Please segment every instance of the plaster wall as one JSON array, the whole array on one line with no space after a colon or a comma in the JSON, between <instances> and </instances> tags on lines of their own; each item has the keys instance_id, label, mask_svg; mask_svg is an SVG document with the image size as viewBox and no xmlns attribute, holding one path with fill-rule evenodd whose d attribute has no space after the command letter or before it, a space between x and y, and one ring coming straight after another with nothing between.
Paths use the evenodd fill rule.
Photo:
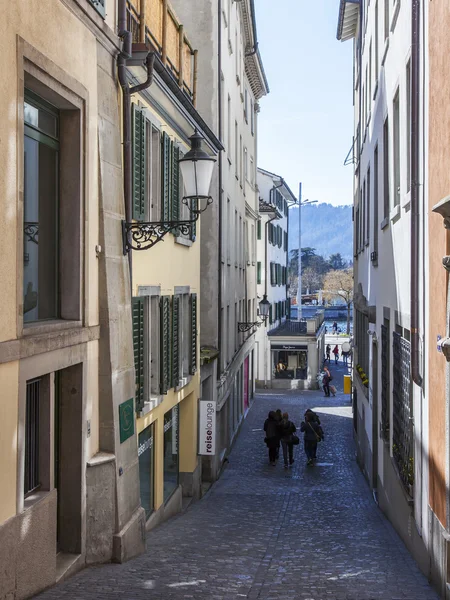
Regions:
<instances>
[{"instance_id":1,"label":"plaster wall","mask_svg":"<svg viewBox=\"0 0 450 600\"><path fill-rule=\"evenodd\" d=\"M438 0L429 4L429 27L433 34L429 36L429 134L428 225L429 253L428 257L429 307L429 336L428 387L430 391L429 404L429 426L433 433L429 441L430 479L430 507L442 525L446 528L448 524L448 385L448 369L446 359L442 353L437 352L436 343L438 336L445 337L448 333L448 273L442 266L442 257L450 254L449 233L443 226L442 216L432 212L432 207L450 193L450 175L448 169L448 164L450 125L450 110L448 99L450 92L450 64L446 58L450 49L450 42L447 33L450 22L450 7L446 1Z\"/></svg>"}]
</instances>

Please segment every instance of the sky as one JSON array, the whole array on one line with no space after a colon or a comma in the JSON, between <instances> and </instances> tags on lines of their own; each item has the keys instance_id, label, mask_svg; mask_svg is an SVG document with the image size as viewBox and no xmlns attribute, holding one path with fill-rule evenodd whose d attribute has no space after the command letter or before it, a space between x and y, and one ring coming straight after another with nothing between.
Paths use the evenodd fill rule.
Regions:
<instances>
[{"instance_id":1,"label":"sky","mask_svg":"<svg viewBox=\"0 0 450 600\"><path fill-rule=\"evenodd\" d=\"M352 145L353 123L352 84L352 41L341 43L336 39L339 5L339 0L255 0L259 47L270 90L270 94L260 100L261 111L258 116L258 166L282 176L297 197L300 180L302 184L302 199L316 200L336 205L353 203L352 180L353 172L352 165L344 166L344 161Z\"/></svg>"}]
</instances>

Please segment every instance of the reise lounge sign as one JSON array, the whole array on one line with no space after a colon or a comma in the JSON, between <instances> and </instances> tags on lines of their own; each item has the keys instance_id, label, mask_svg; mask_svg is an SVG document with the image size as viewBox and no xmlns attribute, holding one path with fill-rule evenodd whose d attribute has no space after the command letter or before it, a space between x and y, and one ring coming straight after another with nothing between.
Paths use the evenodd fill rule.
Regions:
<instances>
[{"instance_id":1,"label":"reise lounge sign","mask_svg":"<svg viewBox=\"0 0 450 600\"><path fill-rule=\"evenodd\" d=\"M199 448L198 453L201 455L211 456L215 455L216 437L216 401L207 401L199 400Z\"/></svg>"}]
</instances>

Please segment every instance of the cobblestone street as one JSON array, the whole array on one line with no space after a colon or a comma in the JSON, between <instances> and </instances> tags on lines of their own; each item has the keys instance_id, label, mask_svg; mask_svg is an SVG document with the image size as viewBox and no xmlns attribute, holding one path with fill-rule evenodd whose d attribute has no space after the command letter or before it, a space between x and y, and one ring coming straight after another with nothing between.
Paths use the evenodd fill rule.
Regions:
<instances>
[{"instance_id":1,"label":"cobblestone street","mask_svg":"<svg viewBox=\"0 0 450 600\"><path fill-rule=\"evenodd\" d=\"M202 500L191 505L187 511L149 533L146 554L126 564L87 569L64 583L38 596L39 600L150 599L164 600L193 599L228 600L241 598L268 600L437 600L437 594L432 590L394 531L375 504L370 491L356 464L353 445L351 409L347 398L342 393L341 377L336 377L339 392L335 398L324 398L322 392L289 393L282 395L269 391L258 394L240 432L223 475ZM306 407L314 408L320 415L326 438L319 446L317 466L307 468L302 446L297 446L294 467L285 472L281 460L275 468L269 466L262 428L267 412L278 407L287 412L298 426Z\"/></svg>"}]
</instances>

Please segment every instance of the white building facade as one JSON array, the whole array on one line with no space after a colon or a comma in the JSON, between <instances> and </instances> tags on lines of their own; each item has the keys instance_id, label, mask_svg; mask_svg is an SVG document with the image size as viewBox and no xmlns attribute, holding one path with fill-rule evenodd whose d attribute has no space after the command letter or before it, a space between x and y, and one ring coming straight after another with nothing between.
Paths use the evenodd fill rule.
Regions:
<instances>
[{"instance_id":1,"label":"white building facade","mask_svg":"<svg viewBox=\"0 0 450 600\"><path fill-rule=\"evenodd\" d=\"M242 334L238 330L238 323L255 322L257 309L256 286L256 233L258 218L258 198L256 180L257 148L257 121L260 99L269 91L258 47L254 0L224 0L214 3L209 0L174 0L173 5L178 15L189 30L191 40L198 51L198 89L207 88L208 94L198 94L197 108L225 147L219 157L213 176L210 192L215 201L201 217L201 258L200 325L202 399L216 401L216 455L203 459L203 480L215 480L254 393L255 335L250 331Z\"/></svg>"},{"instance_id":2,"label":"white building facade","mask_svg":"<svg viewBox=\"0 0 450 600\"><path fill-rule=\"evenodd\" d=\"M425 85L423 57L417 54L418 42L423 43L426 29L426 8L420 16L415 12L416 2L404 3L399 0L341 0L337 38L342 41L354 39L354 103L355 111L353 151L354 175L354 272L355 280L353 410L359 463L381 508L388 516L424 572L428 573L428 491L427 427L428 401L421 384L423 364L425 282L424 269L424 235L427 217L423 204L425 200L425 164L423 152L425 138Z\"/></svg>"},{"instance_id":3,"label":"white building facade","mask_svg":"<svg viewBox=\"0 0 450 600\"><path fill-rule=\"evenodd\" d=\"M263 387L267 387L273 378L277 376L277 365L279 361L275 362L275 356L272 352L268 333L279 326L289 318L289 302L287 294L288 242L288 230L289 206L296 202L296 198L282 177L258 167L257 172L257 180L259 192L259 219L257 227L257 287L258 303L265 296L270 304L269 316L266 322L259 326L256 332L257 357L256 370L256 384Z\"/></svg>"}]
</instances>

